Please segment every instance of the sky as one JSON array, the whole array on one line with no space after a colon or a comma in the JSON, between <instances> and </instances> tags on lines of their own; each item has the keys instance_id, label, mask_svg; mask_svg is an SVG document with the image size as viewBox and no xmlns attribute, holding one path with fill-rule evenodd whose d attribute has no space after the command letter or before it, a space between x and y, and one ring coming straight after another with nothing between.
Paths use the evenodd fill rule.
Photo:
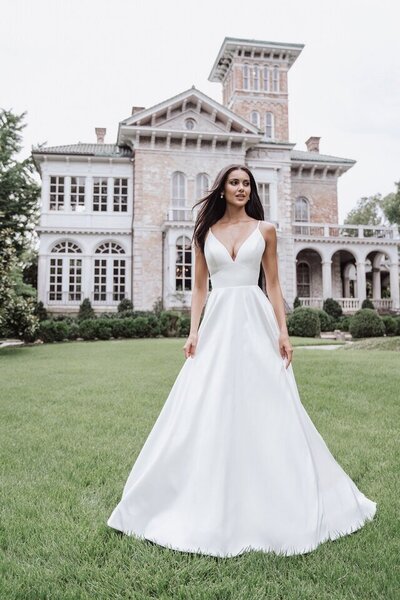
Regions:
<instances>
[{"instance_id":1,"label":"sky","mask_svg":"<svg viewBox=\"0 0 400 600\"><path fill-rule=\"evenodd\" d=\"M222 85L207 81L210 71L224 38L231 37L304 44L304 48L289 72L289 139L298 149L305 150L305 141L311 136L320 136L320 152L356 160L357 164L338 180L339 220L343 220L361 197L379 193L385 195L395 190L394 182L400 180L400 36L398 30L400 7L395 0L200 0L0 0L0 108L27 113L21 158L29 155L32 145L45 142L54 145L96 141L95 127L107 127L106 142L115 144L118 122L131 115L131 106L150 107L193 86L222 103Z\"/></svg>"}]
</instances>

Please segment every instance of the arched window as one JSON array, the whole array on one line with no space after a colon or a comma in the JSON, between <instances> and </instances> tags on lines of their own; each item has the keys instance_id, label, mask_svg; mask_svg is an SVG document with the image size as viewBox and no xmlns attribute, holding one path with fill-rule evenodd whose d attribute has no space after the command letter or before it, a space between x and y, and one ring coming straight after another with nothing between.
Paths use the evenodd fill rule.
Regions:
<instances>
[{"instance_id":1,"label":"arched window","mask_svg":"<svg viewBox=\"0 0 400 600\"><path fill-rule=\"evenodd\" d=\"M80 302L82 298L82 258L70 255L78 255L82 253L81 248L75 243L71 241L64 241L56 244L51 250L51 254L57 254L57 257L50 257L49 280L49 286L48 299L49 303L57 303L64 304Z\"/></svg>"},{"instance_id":2,"label":"arched window","mask_svg":"<svg viewBox=\"0 0 400 600\"><path fill-rule=\"evenodd\" d=\"M259 67L258 65L254 65L253 70L253 89L257 91L259 90L259 80L260 78Z\"/></svg>"},{"instance_id":3,"label":"arched window","mask_svg":"<svg viewBox=\"0 0 400 600\"><path fill-rule=\"evenodd\" d=\"M297 296L301 298L307 298L311 297L311 287L310 266L306 262L301 262L297 264L296 270L297 292Z\"/></svg>"},{"instance_id":4,"label":"arched window","mask_svg":"<svg viewBox=\"0 0 400 600\"><path fill-rule=\"evenodd\" d=\"M274 116L272 112L267 112L265 115L265 137L268 139L274 139Z\"/></svg>"},{"instance_id":5,"label":"arched window","mask_svg":"<svg viewBox=\"0 0 400 600\"><path fill-rule=\"evenodd\" d=\"M251 114L251 123L256 126L259 127L260 127L260 115L258 111L252 111Z\"/></svg>"},{"instance_id":6,"label":"arched window","mask_svg":"<svg viewBox=\"0 0 400 600\"><path fill-rule=\"evenodd\" d=\"M100 244L95 251L93 282L93 302L99 304L105 304L110 305L118 303L125 298L126 290L126 262L125 258L116 257L116 255L125 255L125 251L117 242L108 241ZM102 255L101 258L97 255Z\"/></svg>"},{"instance_id":7,"label":"arched window","mask_svg":"<svg viewBox=\"0 0 400 600\"><path fill-rule=\"evenodd\" d=\"M184 207L186 200L186 177L184 173L179 171L177 171L172 174L172 191L171 198L173 207Z\"/></svg>"},{"instance_id":8,"label":"arched window","mask_svg":"<svg viewBox=\"0 0 400 600\"><path fill-rule=\"evenodd\" d=\"M191 243L189 238L185 236L180 236L176 242L176 250L175 285L176 291L187 291L192 289L191 283L192 279L192 258Z\"/></svg>"},{"instance_id":9,"label":"arched window","mask_svg":"<svg viewBox=\"0 0 400 600\"><path fill-rule=\"evenodd\" d=\"M295 204L295 222L310 222L310 216L309 201L304 197L297 197ZM295 229L295 233L306 235L309 235L309 226L297 226Z\"/></svg>"},{"instance_id":10,"label":"arched window","mask_svg":"<svg viewBox=\"0 0 400 600\"><path fill-rule=\"evenodd\" d=\"M200 199L206 195L209 189L210 185L209 178L207 174L205 173L199 173L196 177L196 201Z\"/></svg>"},{"instance_id":11,"label":"arched window","mask_svg":"<svg viewBox=\"0 0 400 600\"><path fill-rule=\"evenodd\" d=\"M269 91L269 70L268 66L264 66L263 71L263 90L265 91Z\"/></svg>"},{"instance_id":12,"label":"arched window","mask_svg":"<svg viewBox=\"0 0 400 600\"><path fill-rule=\"evenodd\" d=\"M279 92L279 70L278 66L274 66L273 71L273 91L275 92Z\"/></svg>"},{"instance_id":13,"label":"arched window","mask_svg":"<svg viewBox=\"0 0 400 600\"><path fill-rule=\"evenodd\" d=\"M243 67L243 89L245 89L245 90L249 89L249 66L248 64L244 64Z\"/></svg>"}]
</instances>

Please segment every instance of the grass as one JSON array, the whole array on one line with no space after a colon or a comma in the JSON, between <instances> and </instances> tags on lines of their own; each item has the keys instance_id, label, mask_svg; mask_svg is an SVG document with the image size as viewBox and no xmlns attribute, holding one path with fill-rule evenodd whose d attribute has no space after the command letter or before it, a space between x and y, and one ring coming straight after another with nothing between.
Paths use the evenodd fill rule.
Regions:
<instances>
[{"instance_id":1,"label":"grass","mask_svg":"<svg viewBox=\"0 0 400 600\"><path fill-rule=\"evenodd\" d=\"M395 600L398 596L399 523L398 519L399 459L398 439L400 372L397 353L382 350L335 352L297 350L293 364L303 403L336 459L365 494L379 504L375 519L354 534L323 544L311 554L289 557L255 552L227 559L181 553L116 533L105 522L119 499L127 476L163 404L183 361L183 338L62 344L0 349L2 467L0 544L2 556L0 576L0 598L6 600L343 600Z\"/></svg>"},{"instance_id":2,"label":"grass","mask_svg":"<svg viewBox=\"0 0 400 600\"><path fill-rule=\"evenodd\" d=\"M293 347L300 346L309 346L338 345L343 345L346 343L342 340L331 339L323 338L309 338L293 336L290 336L290 340Z\"/></svg>"}]
</instances>

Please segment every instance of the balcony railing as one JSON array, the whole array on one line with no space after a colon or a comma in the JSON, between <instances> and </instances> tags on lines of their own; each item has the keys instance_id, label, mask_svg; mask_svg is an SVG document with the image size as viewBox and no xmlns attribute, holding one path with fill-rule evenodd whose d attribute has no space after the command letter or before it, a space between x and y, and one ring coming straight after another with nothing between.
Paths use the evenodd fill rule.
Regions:
<instances>
[{"instance_id":1,"label":"balcony railing","mask_svg":"<svg viewBox=\"0 0 400 600\"><path fill-rule=\"evenodd\" d=\"M49 291L47 294L47 301L49 305L76 305L81 303L83 299L83 295L82 292L70 292L66 291L60 292L57 291L53 292Z\"/></svg>"},{"instance_id":2,"label":"balcony railing","mask_svg":"<svg viewBox=\"0 0 400 600\"><path fill-rule=\"evenodd\" d=\"M126 296L125 292L91 292L91 301L94 306L103 305L110 306L119 304Z\"/></svg>"},{"instance_id":3,"label":"balcony railing","mask_svg":"<svg viewBox=\"0 0 400 600\"><path fill-rule=\"evenodd\" d=\"M292 222L293 232L295 236L305 236L315 238L332 238L381 239L397 241L400 240L398 226L381 226L359 225L332 224L304 222Z\"/></svg>"},{"instance_id":4,"label":"balcony railing","mask_svg":"<svg viewBox=\"0 0 400 600\"><path fill-rule=\"evenodd\" d=\"M348 298L334 298L341 306L344 312L355 312L361 308L362 302L359 298L352 298L346 297ZM316 308L323 308L323 298L311 297L299 297L300 302L302 306ZM392 309L393 303L392 298L386 298L384 299L376 299L372 300L375 309L380 310L388 310Z\"/></svg>"},{"instance_id":5,"label":"balcony railing","mask_svg":"<svg viewBox=\"0 0 400 600\"><path fill-rule=\"evenodd\" d=\"M169 208L166 217L166 221L177 221L190 222L194 222L196 217L196 211L189 208L173 207L174 208Z\"/></svg>"}]
</instances>

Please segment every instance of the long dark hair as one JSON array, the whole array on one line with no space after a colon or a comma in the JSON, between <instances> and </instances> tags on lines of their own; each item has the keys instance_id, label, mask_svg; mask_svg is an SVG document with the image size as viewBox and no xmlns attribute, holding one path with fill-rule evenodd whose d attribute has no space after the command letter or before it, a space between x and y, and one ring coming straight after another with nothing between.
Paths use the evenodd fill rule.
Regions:
<instances>
[{"instance_id":1,"label":"long dark hair","mask_svg":"<svg viewBox=\"0 0 400 600\"><path fill-rule=\"evenodd\" d=\"M225 197L221 198L221 193L224 192L225 184L230 173L235 170L242 170L246 172L250 180L250 196L245 208L247 215L258 220L264 220L264 210L259 196L255 179L251 171L246 165L238 164L232 164L225 167L218 173L212 186L206 195L194 204L192 208L201 205L196 218L192 240L204 253L204 245L206 236L209 229L215 223L224 215L226 207L226 201ZM264 289L263 272L260 266L259 286Z\"/></svg>"}]
</instances>

